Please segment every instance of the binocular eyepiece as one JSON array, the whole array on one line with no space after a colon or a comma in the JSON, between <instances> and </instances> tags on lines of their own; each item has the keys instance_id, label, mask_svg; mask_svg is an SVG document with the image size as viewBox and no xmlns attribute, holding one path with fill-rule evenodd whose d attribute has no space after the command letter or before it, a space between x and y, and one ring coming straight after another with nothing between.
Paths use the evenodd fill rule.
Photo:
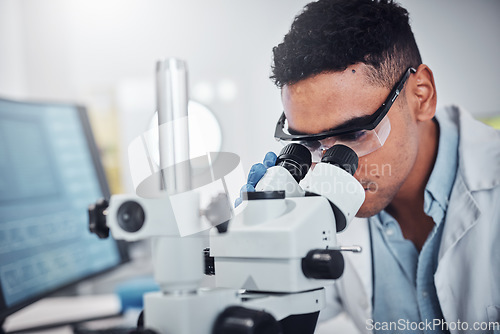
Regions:
<instances>
[{"instance_id":1,"label":"binocular eyepiece","mask_svg":"<svg viewBox=\"0 0 500 334\"><path fill-rule=\"evenodd\" d=\"M310 151L303 145L295 143L291 143L283 148L277 158L275 165L277 166L281 166L288 170L298 184L305 176L312 165L312 160ZM325 152L321 160L322 163L326 163L338 166L352 175L356 172L358 165L358 157L352 149L344 145L339 144L331 147Z\"/></svg>"}]
</instances>

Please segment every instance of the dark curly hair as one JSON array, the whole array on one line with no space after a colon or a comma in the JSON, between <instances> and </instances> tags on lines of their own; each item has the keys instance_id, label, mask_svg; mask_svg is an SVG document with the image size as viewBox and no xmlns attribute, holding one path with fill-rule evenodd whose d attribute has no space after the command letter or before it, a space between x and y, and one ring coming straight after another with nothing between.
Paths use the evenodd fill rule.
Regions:
<instances>
[{"instance_id":1,"label":"dark curly hair","mask_svg":"<svg viewBox=\"0 0 500 334\"><path fill-rule=\"evenodd\" d=\"M349 66L358 63L365 63L369 69L368 77L371 83L391 88L397 82L404 71L411 66L416 68L423 63L410 26L408 12L398 4L390 0L320 0L306 5L302 13L295 17L290 30L285 36L283 42L273 48L274 61L270 77L279 88L295 83L320 73L343 71Z\"/></svg>"}]
</instances>

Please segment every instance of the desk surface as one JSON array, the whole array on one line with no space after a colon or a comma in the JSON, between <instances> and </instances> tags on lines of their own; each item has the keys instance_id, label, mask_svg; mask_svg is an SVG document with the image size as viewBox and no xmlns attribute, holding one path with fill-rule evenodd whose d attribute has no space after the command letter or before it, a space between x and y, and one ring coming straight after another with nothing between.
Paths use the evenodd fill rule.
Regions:
<instances>
[{"instance_id":1,"label":"desk surface","mask_svg":"<svg viewBox=\"0 0 500 334\"><path fill-rule=\"evenodd\" d=\"M66 297L60 297L46 298L35 303L8 317L5 322L4 329L7 332L28 328L63 322L69 322L117 314L120 312L121 306L119 298L116 295L111 294L107 295L84 296ZM72 333L70 326L66 326L42 331L34 331L30 333L49 333L59 334ZM115 320L107 319L109 326L115 326L118 320L122 322L124 320L120 318Z\"/></svg>"},{"instance_id":2,"label":"desk surface","mask_svg":"<svg viewBox=\"0 0 500 334\"><path fill-rule=\"evenodd\" d=\"M116 295L110 294L108 295L46 298L10 316L6 321L4 325L5 332L8 332L26 328L56 323L63 321L76 321L96 317L115 314L119 312L121 307L119 299ZM315 334L332 333L343 333L348 334L359 333L348 316L343 313L335 318L325 322L318 324ZM138 319L139 310L127 312L124 317L93 321L85 325L89 328L105 328L121 326L133 327ZM74 334L70 326L64 326L45 330L30 331L31 334Z\"/></svg>"}]
</instances>

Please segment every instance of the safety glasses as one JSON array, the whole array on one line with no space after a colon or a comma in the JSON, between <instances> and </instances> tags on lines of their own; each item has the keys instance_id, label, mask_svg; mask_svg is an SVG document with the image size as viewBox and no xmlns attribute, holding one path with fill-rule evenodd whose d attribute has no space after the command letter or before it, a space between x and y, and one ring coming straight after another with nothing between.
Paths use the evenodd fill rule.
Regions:
<instances>
[{"instance_id":1,"label":"safety glasses","mask_svg":"<svg viewBox=\"0 0 500 334\"><path fill-rule=\"evenodd\" d=\"M410 67L395 85L385 101L376 112L371 115L362 118L353 125L344 126L317 134L301 134L289 129L285 114L283 112L276 126L274 137L285 145L291 142L297 142L307 147L312 153L313 162L319 162L325 151L329 148L336 144L342 144L348 146L355 151L359 157L369 154L383 146L391 130L389 119L385 117L402 90L411 73L416 73L415 69Z\"/></svg>"}]
</instances>

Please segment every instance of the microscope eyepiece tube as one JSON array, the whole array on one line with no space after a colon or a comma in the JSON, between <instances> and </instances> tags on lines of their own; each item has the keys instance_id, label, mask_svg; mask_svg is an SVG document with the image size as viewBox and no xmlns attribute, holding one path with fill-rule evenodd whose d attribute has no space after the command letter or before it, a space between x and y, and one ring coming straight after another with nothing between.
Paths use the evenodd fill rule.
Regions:
<instances>
[{"instance_id":1,"label":"microscope eyepiece tube","mask_svg":"<svg viewBox=\"0 0 500 334\"><path fill-rule=\"evenodd\" d=\"M156 104L158 115L160 169L162 172L162 180L161 189L166 190L171 194L186 191L191 188L191 169L189 163L182 163L190 160L189 149L188 104L188 90L187 67L184 61L174 58L168 58L163 60L158 61L156 65Z\"/></svg>"},{"instance_id":2,"label":"microscope eyepiece tube","mask_svg":"<svg viewBox=\"0 0 500 334\"><path fill-rule=\"evenodd\" d=\"M258 191L275 191L286 190L286 197L304 196L304 190L299 186L299 182L307 175L312 163L312 159L310 151L304 146L300 144L292 143L283 148L277 158L275 165L267 169L265 174L256 185L255 190Z\"/></svg>"},{"instance_id":3,"label":"microscope eyepiece tube","mask_svg":"<svg viewBox=\"0 0 500 334\"><path fill-rule=\"evenodd\" d=\"M337 166L341 168L346 171L352 175L354 175L357 169L358 165L358 157L354 150L353 150L347 146L341 144L337 144L328 149L325 153L320 162L327 163Z\"/></svg>"},{"instance_id":4,"label":"microscope eyepiece tube","mask_svg":"<svg viewBox=\"0 0 500 334\"><path fill-rule=\"evenodd\" d=\"M312 159L310 151L304 146L300 144L293 143L284 147L277 158L275 166L281 166L288 170L292 176L293 176L297 183L304 178L312 164Z\"/></svg>"}]
</instances>

